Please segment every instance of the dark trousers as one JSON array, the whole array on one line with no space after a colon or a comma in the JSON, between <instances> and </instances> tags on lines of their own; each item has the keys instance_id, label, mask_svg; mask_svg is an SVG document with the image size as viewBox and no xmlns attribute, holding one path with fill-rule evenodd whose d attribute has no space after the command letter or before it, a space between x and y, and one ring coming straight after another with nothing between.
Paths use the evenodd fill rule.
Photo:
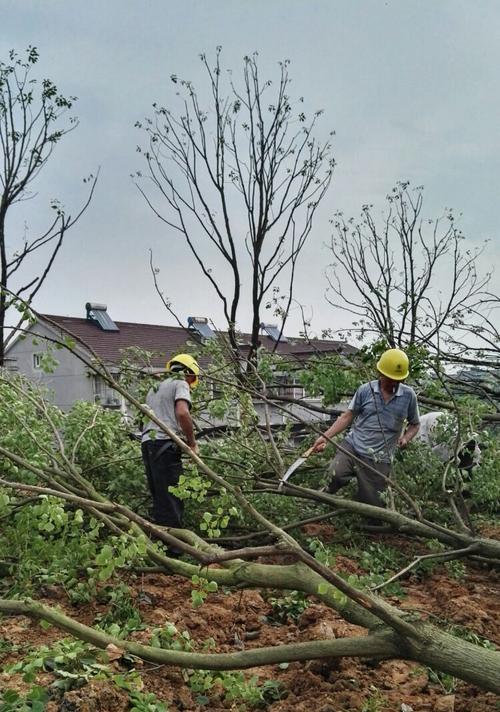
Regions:
<instances>
[{"instance_id":1,"label":"dark trousers","mask_svg":"<svg viewBox=\"0 0 500 712\"><path fill-rule=\"evenodd\" d=\"M341 446L347 453L338 450L330 466L330 474L333 476L328 487L328 491L333 494L349 483L352 478L356 477L358 487L357 500L364 503L384 508L384 503L380 496L387 486L386 480L382 475L388 476L391 469L390 463L375 461L357 454L348 442L342 441ZM375 469L377 473L368 468L366 464ZM352 458L353 453L361 462Z\"/></svg>"},{"instance_id":2,"label":"dark trousers","mask_svg":"<svg viewBox=\"0 0 500 712\"><path fill-rule=\"evenodd\" d=\"M152 498L152 518L154 522L162 526L181 528L184 505L183 501L168 491L168 487L177 485L182 471L181 453L175 444L169 441L158 439L153 441L146 441L141 444L142 455L148 484Z\"/></svg>"}]
</instances>

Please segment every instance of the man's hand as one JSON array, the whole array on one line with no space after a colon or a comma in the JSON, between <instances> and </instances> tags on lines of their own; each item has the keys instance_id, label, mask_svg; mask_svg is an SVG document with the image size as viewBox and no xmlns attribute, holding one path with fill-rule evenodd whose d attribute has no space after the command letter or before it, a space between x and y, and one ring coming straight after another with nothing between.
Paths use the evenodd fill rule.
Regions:
<instances>
[{"instance_id":1,"label":"man's hand","mask_svg":"<svg viewBox=\"0 0 500 712\"><path fill-rule=\"evenodd\" d=\"M399 438L398 443L399 448L403 449L406 448L411 441L417 434L420 428L420 423L416 424L409 424L405 431L405 433Z\"/></svg>"},{"instance_id":2,"label":"man's hand","mask_svg":"<svg viewBox=\"0 0 500 712\"><path fill-rule=\"evenodd\" d=\"M186 443L196 455L198 453L198 447L195 439L193 423L190 413L189 403L182 399L180 399L175 402L175 413L177 421L182 431Z\"/></svg>"},{"instance_id":3,"label":"man's hand","mask_svg":"<svg viewBox=\"0 0 500 712\"><path fill-rule=\"evenodd\" d=\"M326 447L329 443L331 438L342 432L351 425L354 415L353 411L347 410L339 416L335 422L322 436L318 437L312 447L312 452L323 452Z\"/></svg>"},{"instance_id":4,"label":"man's hand","mask_svg":"<svg viewBox=\"0 0 500 712\"><path fill-rule=\"evenodd\" d=\"M312 447L312 452L314 453L318 453L323 452L326 447L328 443L328 441L322 436L320 436L315 442Z\"/></svg>"}]
</instances>

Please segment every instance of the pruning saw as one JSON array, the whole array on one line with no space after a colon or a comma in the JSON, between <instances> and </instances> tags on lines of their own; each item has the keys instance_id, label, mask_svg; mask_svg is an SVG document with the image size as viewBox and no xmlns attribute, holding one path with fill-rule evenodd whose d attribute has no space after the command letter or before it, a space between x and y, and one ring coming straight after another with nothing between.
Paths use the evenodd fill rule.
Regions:
<instances>
[{"instance_id":1,"label":"pruning saw","mask_svg":"<svg viewBox=\"0 0 500 712\"><path fill-rule=\"evenodd\" d=\"M283 486L288 480L291 476L307 459L314 451L314 445L306 451L296 461L291 464L281 479L278 487L278 491L282 489Z\"/></svg>"}]
</instances>

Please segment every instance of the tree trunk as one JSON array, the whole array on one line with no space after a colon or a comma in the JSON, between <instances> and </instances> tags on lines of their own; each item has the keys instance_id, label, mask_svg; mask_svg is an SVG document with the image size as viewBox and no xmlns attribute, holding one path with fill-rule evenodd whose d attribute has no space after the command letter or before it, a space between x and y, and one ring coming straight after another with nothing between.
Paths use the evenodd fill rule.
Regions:
<instances>
[{"instance_id":1,"label":"tree trunk","mask_svg":"<svg viewBox=\"0 0 500 712\"><path fill-rule=\"evenodd\" d=\"M5 358L5 329L6 307L6 301L7 297L3 288L7 287L7 262L5 236L5 209L3 204L0 209L0 368L4 366Z\"/></svg>"},{"instance_id":2,"label":"tree trunk","mask_svg":"<svg viewBox=\"0 0 500 712\"><path fill-rule=\"evenodd\" d=\"M428 623L417 625L420 630L424 629L426 636L426 643L422 644L407 640L400 649L401 656L417 661L435 669L471 683L483 689L493 692L500 693L500 651L484 648L442 631Z\"/></svg>"}]
</instances>

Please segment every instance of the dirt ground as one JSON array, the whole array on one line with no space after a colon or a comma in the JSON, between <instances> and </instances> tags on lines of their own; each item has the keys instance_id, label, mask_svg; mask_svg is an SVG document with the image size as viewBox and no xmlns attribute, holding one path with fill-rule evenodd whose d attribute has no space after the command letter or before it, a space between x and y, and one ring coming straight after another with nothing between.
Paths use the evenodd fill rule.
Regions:
<instances>
[{"instance_id":1,"label":"dirt ground","mask_svg":"<svg viewBox=\"0 0 500 712\"><path fill-rule=\"evenodd\" d=\"M269 680L280 681L283 697L265 707L272 712L491 712L500 709L500 701L496 696L454 679L440 681L428 670L416 664L398 660L379 662L346 659L292 664L283 669L275 665L246 671L245 677L256 675L260 683ZM128 579L146 628L132 633L130 637L140 642L150 643L152 630L171 622L181 631L188 631L192 639L200 644L212 637L218 651L224 652L298 641L361 635L363 630L347 623L333 611L311 599L296 623L278 624L270 620L271 605L259 591L219 592L211 594L200 608L194 609L191 604L191 583L179 577L157 574L148 574ZM498 572L468 565L465 580L454 580L442 568L422 580L410 577L402 583L406 596L393 602L437 619L468 627L500 647L499 613L500 605ZM216 684L201 703L187 685L188 671L145 663L137 667L144 682L144 692L152 692L172 710L191 712L251 709L240 702L224 700L224 690ZM66 692L62 698L49 702L47 712L119 712L131 709L127 694L108 680L91 681L82 688ZM37 646L50 643L64 636L54 628L43 630L40 625L25 618L6 618L1 621L1 637L17 646ZM98 614L106 611L106 605L71 606L62 590L52 586L41 600L49 605L57 605L70 615L91 625ZM0 688L29 689L18 674L0 674ZM49 685L54 677L45 671L37 679L38 684ZM17 659L10 654L1 661L2 666ZM356 566L346 558L342 563L346 570ZM118 660L113 663L118 673L123 667L123 661Z\"/></svg>"}]
</instances>

